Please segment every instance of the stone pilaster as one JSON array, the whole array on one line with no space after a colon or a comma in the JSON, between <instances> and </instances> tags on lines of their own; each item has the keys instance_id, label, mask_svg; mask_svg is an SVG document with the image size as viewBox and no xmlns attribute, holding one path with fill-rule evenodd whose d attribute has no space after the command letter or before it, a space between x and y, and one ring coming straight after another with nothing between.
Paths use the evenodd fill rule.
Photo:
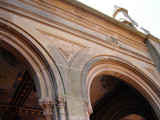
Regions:
<instances>
[{"instance_id":1,"label":"stone pilaster","mask_svg":"<svg viewBox=\"0 0 160 120\"><path fill-rule=\"evenodd\" d=\"M39 99L39 103L43 110L43 114L44 114L47 120L53 120L53 112L54 100L51 98L45 98L43 99Z\"/></svg>"},{"instance_id":2,"label":"stone pilaster","mask_svg":"<svg viewBox=\"0 0 160 120\"><path fill-rule=\"evenodd\" d=\"M65 103L66 101L64 97L58 97L56 100L57 106L59 110L59 112L60 120L66 120L65 109Z\"/></svg>"}]
</instances>

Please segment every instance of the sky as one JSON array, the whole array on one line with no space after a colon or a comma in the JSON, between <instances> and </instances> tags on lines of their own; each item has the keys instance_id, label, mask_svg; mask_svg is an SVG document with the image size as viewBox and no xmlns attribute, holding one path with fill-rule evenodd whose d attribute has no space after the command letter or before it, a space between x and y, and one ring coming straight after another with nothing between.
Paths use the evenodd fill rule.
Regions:
<instances>
[{"instance_id":1,"label":"sky","mask_svg":"<svg viewBox=\"0 0 160 120\"><path fill-rule=\"evenodd\" d=\"M142 27L150 32L151 34L160 39L160 0L77 0L103 13L112 17L113 12L115 4L116 5L117 5L124 8L128 10L128 13L131 18L137 22L140 27Z\"/></svg>"}]
</instances>

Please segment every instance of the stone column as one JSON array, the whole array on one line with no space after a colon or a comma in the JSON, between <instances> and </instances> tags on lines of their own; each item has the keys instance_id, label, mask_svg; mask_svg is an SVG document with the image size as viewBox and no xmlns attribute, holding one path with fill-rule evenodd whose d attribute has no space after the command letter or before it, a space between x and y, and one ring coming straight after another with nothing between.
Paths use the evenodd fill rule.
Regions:
<instances>
[{"instance_id":1,"label":"stone column","mask_svg":"<svg viewBox=\"0 0 160 120\"><path fill-rule=\"evenodd\" d=\"M90 120L90 116L93 112L92 107L88 102L84 101L84 109L86 116L86 120Z\"/></svg>"},{"instance_id":2,"label":"stone column","mask_svg":"<svg viewBox=\"0 0 160 120\"><path fill-rule=\"evenodd\" d=\"M56 99L58 110L59 108L59 112L60 120L66 120L65 111L65 102L66 102L64 97L59 97Z\"/></svg>"},{"instance_id":3,"label":"stone column","mask_svg":"<svg viewBox=\"0 0 160 120\"><path fill-rule=\"evenodd\" d=\"M47 120L53 120L53 112L54 100L51 98L45 98L43 99L39 99L39 103L43 110L43 114L44 114Z\"/></svg>"}]
</instances>

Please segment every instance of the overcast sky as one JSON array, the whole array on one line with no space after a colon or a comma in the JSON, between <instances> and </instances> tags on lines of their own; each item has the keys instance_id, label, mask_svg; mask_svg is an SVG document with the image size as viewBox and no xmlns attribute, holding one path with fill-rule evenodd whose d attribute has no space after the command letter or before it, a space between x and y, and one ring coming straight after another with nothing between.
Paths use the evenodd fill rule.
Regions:
<instances>
[{"instance_id":1,"label":"overcast sky","mask_svg":"<svg viewBox=\"0 0 160 120\"><path fill-rule=\"evenodd\" d=\"M96 9L101 12L112 17L113 12L115 4L116 5L117 5L124 8L128 10L128 13L132 19L136 21L140 27L142 27L149 31L151 34L159 38L160 38L160 0L77 0L79 1L95 9Z\"/></svg>"}]
</instances>

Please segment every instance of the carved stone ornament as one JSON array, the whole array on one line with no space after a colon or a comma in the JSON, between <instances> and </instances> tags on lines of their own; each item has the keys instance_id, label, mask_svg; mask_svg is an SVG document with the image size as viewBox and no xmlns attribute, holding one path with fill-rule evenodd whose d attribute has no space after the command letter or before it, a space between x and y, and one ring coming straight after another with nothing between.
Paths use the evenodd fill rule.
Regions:
<instances>
[{"instance_id":1,"label":"carved stone ornament","mask_svg":"<svg viewBox=\"0 0 160 120\"><path fill-rule=\"evenodd\" d=\"M107 42L108 42L112 44L119 45L118 39L117 38L113 36L108 35L106 36Z\"/></svg>"},{"instance_id":2,"label":"carved stone ornament","mask_svg":"<svg viewBox=\"0 0 160 120\"><path fill-rule=\"evenodd\" d=\"M90 116L93 112L92 107L88 102L84 101L84 109L86 113L87 111Z\"/></svg>"},{"instance_id":3,"label":"carved stone ornament","mask_svg":"<svg viewBox=\"0 0 160 120\"><path fill-rule=\"evenodd\" d=\"M51 37L53 36L45 35L52 44L63 54L67 61L68 60L69 61L74 54L78 51L84 48L84 46L80 45L77 44L71 41L57 38Z\"/></svg>"},{"instance_id":4,"label":"carved stone ornament","mask_svg":"<svg viewBox=\"0 0 160 120\"><path fill-rule=\"evenodd\" d=\"M66 101L64 97L58 97L56 100L57 107L60 109L65 108L65 103Z\"/></svg>"},{"instance_id":5,"label":"carved stone ornament","mask_svg":"<svg viewBox=\"0 0 160 120\"><path fill-rule=\"evenodd\" d=\"M44 115L47 116L52 116L53 115L53 111L54 101L52 98L46 98L44 99L39 99L39 103L43 110Z\"/></svg>"}]
</instances>

